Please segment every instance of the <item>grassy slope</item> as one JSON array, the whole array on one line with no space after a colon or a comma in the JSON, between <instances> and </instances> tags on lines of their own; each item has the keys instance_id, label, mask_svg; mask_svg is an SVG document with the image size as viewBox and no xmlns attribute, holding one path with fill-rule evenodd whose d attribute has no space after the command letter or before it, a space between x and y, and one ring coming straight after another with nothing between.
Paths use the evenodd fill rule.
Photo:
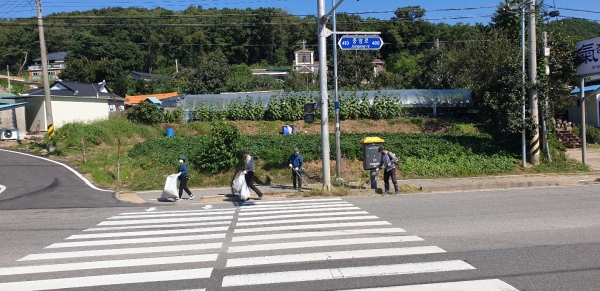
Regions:
<instances>
[{"instance_id":1,"label":"grassy slope","mask_svg":"<svg viewBox=\"0 0 600 291\"><path fill-rule=\"evenodd\" d=\"M121 190L138 190L159 189L163 187L165 176L176 171L176 157L173 157L173 166L149 165L127 156L128 151L137 143L163 136L166 127L174 127L178 136L189 136L210 134L210 123L197 123L178 125L145 126L130 123L121 116L111 117L111 119L90 124L70 124L58 130L55 141L57 152L53 157L73 165L97 184ZM451 133L474 134L479 132L477 126L471 123L456 120L417 118L402 118L391 120L359 120L343 121L341 125L342 131L356 133L406 132L415 133ZM239 169L233 169L216 175L208 175L192 170L190 181L191 187L225 186L230 184ZM278 134L282 125L290 123L261 121L257 122L240 121L235 123L243 134ZM261 183L290 183L289 170L275 168L268 171L263 169L263 161L258 160L257 180ZM362 161L343 159L342 174L346 181L361 181L368 178L367 172L362 171ZM586 167L578 163L569 162L565 160L529 169L525 172L550 172L585 171ZM310 182L315 182L321 174L321 161L315 160L305 164L305 169L314 179ZM319 124L305 124L301 122L294 122L300 133L317 133L321 130ZM43 153L48 144L37 143L14 145L37 153ZM120 140L120 182L116 180L119 173L117 166L119 142ZM83 138L86 151L86 162L84 163L81 148ZM331 162L332 175L335 170L335 161ZM515 173L524 172L518 168Z\"/></svg>"}]
</instances>

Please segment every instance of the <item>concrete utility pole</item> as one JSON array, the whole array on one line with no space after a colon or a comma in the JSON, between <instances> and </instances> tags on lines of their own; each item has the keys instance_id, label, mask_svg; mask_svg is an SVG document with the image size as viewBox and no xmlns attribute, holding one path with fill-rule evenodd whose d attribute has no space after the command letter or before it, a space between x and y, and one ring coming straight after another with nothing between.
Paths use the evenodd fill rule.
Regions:
<instances>
[{"instance_id":1,"label":"concrete utility pole","mask_svg":"<svg viewBox=\"0 0 600 291\"><path fill-rule=\"evenodd\" d=\"M536 5L535 1L530 2L529 15L529 78L531 83L535 85L537 82L537 61L536 52L537 54L536 45ZM539 125L538 104L538 96L537 89L530 89L529 99L530 111L532 119L536 125L531 134L530 145L530 162L533 166L539 164L539 130L538 123Z\"/></svg>"},{"instance_id":2,"label":"concrete utility pole","mask_svg":"<svg viewBox=\"0 0 600 291\"><path fill-rule=\"evenodd\" d=\"M550 150L549 152L548 136L548 132L547 128L548 122L546 118L546 114L549 107L548 95L546 95L544 99L545 108L541 115L542 127L542 132L543 146L547 157L549 161L551 161ZM549 76L550 72L549 62L550 50L548 46L547 32L544 31L542 35L545 60L545 72L546 76Z\"/></svg>"},{"instance_id":3,"label":"concrete utility pole","mask_svg":"<svg viewBox=\"0 0 600 291\"><path fill-rule=\"evenodd\" d=\"M581 125L581 129L582 151L582 162L585 166L587 163L587 157L586 152L587 148L586 133L586 111L585 100L586 102L585 95L585 78L580 78L580 93L581 115L581 119L582 117Z\"/></svg>"},{"instance_id":4,"label":"concrete utility pole","mask_svg":"<svg viewBox=\"0 0 600 291\"><path fill-rule=\"evenodd\" d=\"M41 0L36 0L37 12L38 25L40 46L40 50L42 65L43 82L44 88L46 118L47 122L47 131L48 139L52 138L54 134L54 129L52 112L51 99L49 84L48 68L47 53L44 35L42 15Z\"/></svg>"},{"instance_id":5,"label":"concrete utility pole","mask_svg":"<svg viewBox=\"0 0 600 291\"><path fill-rule=\"evenodd\" d=\"M325 9L325 0L317 0L318 16L318 43L319 65L319 80L321 107L321 125L322 147L322 160L323 182L323 190L327 191L331 191L330 172L330 153L329 142L328 109L327 73L326 39L327 35L325 26L327 19Z\"/></svg>"}]
</instances>

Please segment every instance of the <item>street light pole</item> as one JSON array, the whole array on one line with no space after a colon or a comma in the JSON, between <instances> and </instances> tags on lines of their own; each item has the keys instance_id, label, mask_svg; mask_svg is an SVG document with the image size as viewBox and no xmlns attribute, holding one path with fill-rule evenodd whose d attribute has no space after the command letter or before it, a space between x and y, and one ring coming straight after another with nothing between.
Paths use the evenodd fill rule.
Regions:
<instances>
[{"instance_id":1,"label":"street light pole","mask_svg":"<svg viewBox=\"0 0 600 291\"><path fill-rule=\"evenodd\" d=\"M525 58L525 4L521 4L521 26L522 24L521 33L522 59L522 114L522 118L523 126L525 123L526 116L525 93L525 73L526 75ZM522 134L522 167L525 168L526 166L526 133L524 128Z\"/></svg>"},{"instance_id":2,"label":"street light pole","mask_svg":"<svg viewBox=\"0 0 600 291\"><path fill-rule=\"evenodd\" d=\"M329 130L328 111L328 102L327 79L327 67L326 44L326 40L327 34L325 25L327 20L325 12L325 0L317 0L318 16L318 43L319 65L319 82L321 106L321 126L322 148L323 191L331 191L330 166ZM342 2L341 0L338 5Z\"/></svg>"},{"instance_id":3,"label":"street light pole","mask_svg":"<svg viewBox=\"0 0 600 291\"><path fill-rule=\"evenodd\" d=\"M338 81L337 46L337 34L334 32L337 32L336 21L336 12L334 11L332 15L333 25L333 60L334 64L335 102L335 132L336 154L336 182L344 181L341 174L341 149L340 140L341 136L340 127L340 107L338 91ZM332 4L333 6L336 0L332 0Z\"/></svg>"}]
</instances>

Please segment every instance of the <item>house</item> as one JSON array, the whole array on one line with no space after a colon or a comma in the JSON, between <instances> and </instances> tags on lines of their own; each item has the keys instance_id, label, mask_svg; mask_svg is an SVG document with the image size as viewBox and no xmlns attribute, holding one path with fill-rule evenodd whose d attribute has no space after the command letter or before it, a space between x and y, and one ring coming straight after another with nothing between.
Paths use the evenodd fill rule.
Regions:
<instances>
[{"instance_id":1,"label":"house","mask_svg":"<svg viewBox=\"0 0 600 291\"><path fill-rule=\"evenodd\" d=\"M60 80L54 82L50 87L50 92L52 103L52 111L54 126L57 128L67 123L77 121L87 122L102 119L108 118L110 113L123 109L123 102L125 98L117 96L110 91L105 82L95 83L89 83L65 81ZM12 98L16 103L26 102L26 130L33 132L45 131L47 126L44 91L43 87L29 90L26 94L17 96L4 98Z\"/></svg>"},{"instance_id":2,"label":"house","mask_svg":"<svg viewBox=\"0 0 600 291\"><path fill-rule=\"evenodd\" d=\"M26 112L25 108L27 103L21 102L22 103L4 104L0 104L0 132L4 129L17 129L19 139L25 138L26 132Z\"/></svg>"},{"instance_id":3,"label":"house","mask_svg":"<svg viewBox=\"0 0 600 291\"><path fill-rule=\"evenodd\" d=\"M375 58L372 63L373 64L373 68L375 77L376 77L381 73L384 71L384 63L382 60Z\"/></svg>"},{"instance_id":4,"label":"house","mask_svg":"<svg viewBox=\"0 0 600 291\"><path fill-rule=\"evenodd\" d=\"M65 59L67 55L67 52L56 52L47 54L48 68L48 74L51 80L55 79L60 73L60 72L66 68ZM41 57L33 60L34 64L28 67L29 80L38 81L42 79L42 72Z\"/></svg>"},{"instance_id":5,"label":"house","mask_svg":"<svg viewBox=\"0 0 600 291\"><path fill-rule=\"evenodd\" d=\"M265 69L252 69L252 76L271 76L277 79L282 81L289 76L290 72L290 69L286 68L269 68Z\"/></svg>"},{"instance_id":6,"label":"house","mask_svg":"<svg viewBox=\"0 0 600 291\"><path fill-rule=\"evenodd\" d=\"M172 108L177 107L177 102L180 98L178 92L172 92L168 93L155 94L143 95L136 95L134 96L130 95L126 95L126 99L125 104L126 107L131 107L136 105L151 97L161 101L162 107Z\"/></svg>"},{"instance_id":7,"label":"house","mask_svg":"<svg viewBox=\"0 0 600 291\"><path fill-rule=\"evenodd\" d=\"M585 104L585 114L586 124L599 128L600 128L600 85L589 85L584 88ZM580 92L581 92L580 88L576 88L571 91L571 97L574 101L572 106L568 108L568 115L569 121L578 124L582 124L581 107Z\"/></svg>"},{"instance_id":8,"label":"house","mask_svg":"<svg viewBox=\"0 0 600 291\"><path fill-rule=\"evenodd\" d=\"M160 78L164 76L161 75L148 73L133 71L131 71L129 75L133 81L142 80L149 82Z\"/></svg>"}]
</instances>

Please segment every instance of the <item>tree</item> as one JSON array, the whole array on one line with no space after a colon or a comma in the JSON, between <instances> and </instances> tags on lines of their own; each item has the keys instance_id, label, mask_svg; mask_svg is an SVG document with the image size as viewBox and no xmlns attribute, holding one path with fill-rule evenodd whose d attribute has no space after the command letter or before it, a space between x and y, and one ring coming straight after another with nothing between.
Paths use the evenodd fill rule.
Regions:
<instances>
[{"instance_id":1,"label":"tree","mask_svg":"<svg viewBox=\"0 0 600 291\"><path fill-rule=\"evenodd\" d=\"M189 82L185 91L190 94L205 94L220 93L224 89L226 81L230 71L230 67L224 54L220 51L216 51L208 54L202 58L195 72L190 77Z\"/></svg>"}]
</instances>

